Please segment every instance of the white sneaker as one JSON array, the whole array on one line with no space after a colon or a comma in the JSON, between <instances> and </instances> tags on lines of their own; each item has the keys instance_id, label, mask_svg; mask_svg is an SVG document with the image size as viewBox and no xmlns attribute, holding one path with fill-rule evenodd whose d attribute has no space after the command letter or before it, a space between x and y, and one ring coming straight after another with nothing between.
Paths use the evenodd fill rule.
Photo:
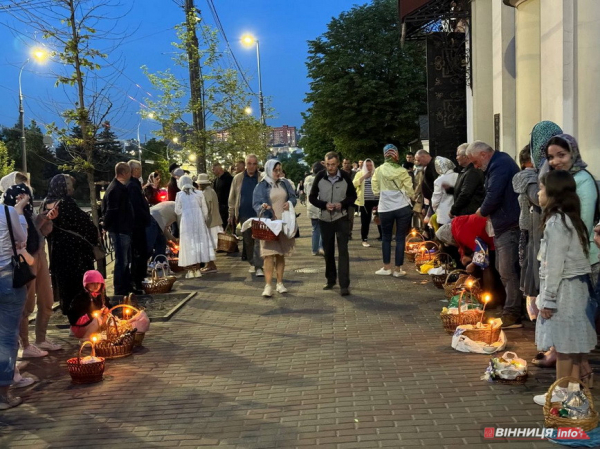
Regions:
<instances>
[{"instance_id":1,"label":"white sneaker","mask_svg":"<svg viewBox=\"0 0 600 449\"><path fill-rule=\"evenodd\" d=\"M273 287L269 284L267 285L266 285L263 291L262 296L265 297L271 297L273 293L272 288Z\"/></svg>"},{"instance_id":2,"label":"white sneaker","mask_svg":"<svg viewBox=\"0 0 600 449\"><path fill-rule=\"evenodd\" d=\"M256 272L256 268L254 266L250 266L249 270L247 271L250 273L254 273Z\"/></svg>"},{"instance_id":3,"label":"white sneaker","mask_svg":"<svg viewBox=\"0 0 600 449\"><path fill-rule=\"evenodd\" d=\"M48 352L40 349L36 346L32 344L30 344L27 348L23 349L22 357L25 358L43 357L48 355Z\"/></svg>"},{"instance_id":4,"label":"white sneaker","mask_svg":"<svg viewBox=\"0 0 600 449\"><path fill-rule=\"evenodd\" d=\"M371 246L367 241L363 241L362 244L363 247L371 247Z\"/></svg>"},{"instance_id":5,"label":"white sneaker","mask_svg":"<svg viewBox=\"0 0 600 449\"><path fill-rule=\"evenodd\" d=\"M397 271L394 271L393 276L397 278L405 276L407 273L403 270L401 269Z\"/></svg>"},{"instance_id":6,"label":"white sneaker","mask_svg":"<svg viewBox=\"0 0 600 449\"><path fill-rule=\"evenodd\" d=\"M257 268L256 271L256 277L264 277L264 274L263 269L259 268Z\"/></svg>"},{"instance_id":7,"label":"white sneaker","mask_svg":"<svg viewBox=\"0 0 600 449\"><path fill-rule=\"evenodd\" d=\"M392 270L391 269L387 270L384 268L382 268L374 273L377 275L388 276L392 274Z\"/></svg>"},{"instance_id":8,"label":"white sneaker","mask_svg":"<svg viewBox=\"0 0 600 449\"><path fill-rule=\"evenodd\" d=\"M192 271L187 271L186 275L185 276L186 279L190 279L195 277L194 272Z\"/></svg>"},{"instance_id":9,"label":"white sneaker","mask_svg":"<svg viewBox=\"0 0 600 449\"><path fill-rule=\"evenodd\" d=\"M44 342L40 343L36 343L36 346L40 349L48 351L54 351L61 350L62 346L51 341L47 339Z\"/></svg>"},{"instance_id":10,"label":"white sneaker","mask_svg":"<svg viewBox=\"0 0 600 449\"><path fill-rule=\"evenodd\" d=\"M277 283L276 287L276 291L281 294L285 293L289 292L288 291L283 284L284 283Z\"/></svg>"},{"instance_id":11,"label":"white sneaker","mask_svg":"<svg viewBox=\"0 0 600 449\"><path fill-rule=\"evenodd\" d=\"M552 403L565 401L567 394L567 388L556 387L553 392L551 400ZM533 399L535 403L541 406L545 406L547 393L546 394L536 395Z\"/></svg>"},{"instance_id":12,"label":"white sneaker","mask_svg":"<svg viewBox=\"0 0 600 449\"><path fill-rule=\"evenodd\" d=\"M197 278L201 278L202 276L202 274L200 270L198 270L194 272L194 277Z\"/></svg>"},{"instance_id":13,"label":"white sneaker","mask_svg":"<svg viewBox=\"0 0 600 449\"><path fill-rule=\"evenodd\" d=\"M23 377L19 375L19 380L14 380L12 384L11 385L12 388L23 388L32 385L35 381L35 379L28 377Z\"/></svg>"}]
</instances>

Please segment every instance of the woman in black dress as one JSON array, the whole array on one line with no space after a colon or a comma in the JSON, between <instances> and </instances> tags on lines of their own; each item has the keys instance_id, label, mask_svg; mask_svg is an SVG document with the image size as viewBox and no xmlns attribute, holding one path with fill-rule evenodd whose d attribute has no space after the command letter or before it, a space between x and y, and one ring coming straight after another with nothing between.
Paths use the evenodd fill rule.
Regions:
<instances>
[{"instance_id":1,"label":"woman in black dress","mask_svg":"<svg viewBox=\"0 0 600 449\"><path fill-rule=\"evenodd\" d=\"M53 209L58 211L53 219L52 231L47 235L49 247L50 270L55 298L59 300L63 314L67 315L73 298L81 291L81 286L78 280L83 278L84 272L94 269L94 261L93 246L97 245L99 240L99 232L89 215L79 208L71 196L74 190L74 179L68 175L60 174L52 178L47 197L42 206L42 213L46 214Z\"/></svg>"}]
</instances>

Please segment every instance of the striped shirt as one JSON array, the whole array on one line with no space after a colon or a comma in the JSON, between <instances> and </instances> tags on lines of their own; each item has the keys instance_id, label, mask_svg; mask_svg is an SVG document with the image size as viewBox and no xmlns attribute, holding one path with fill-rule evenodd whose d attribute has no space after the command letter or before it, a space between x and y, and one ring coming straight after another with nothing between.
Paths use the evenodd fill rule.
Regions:
<instances>
[{"instance_id":1,"label":"striped shirt","mask_svg":"<svg viewBox=\"0 0 600 449\"><path fill-rule=\"evenodd\" d=\"M370 177L364 180L364 200L367 201L372 201L377 200L380 198L374 194L372 190L371 182L372 178Z\"/></svg>"}]
</instances>

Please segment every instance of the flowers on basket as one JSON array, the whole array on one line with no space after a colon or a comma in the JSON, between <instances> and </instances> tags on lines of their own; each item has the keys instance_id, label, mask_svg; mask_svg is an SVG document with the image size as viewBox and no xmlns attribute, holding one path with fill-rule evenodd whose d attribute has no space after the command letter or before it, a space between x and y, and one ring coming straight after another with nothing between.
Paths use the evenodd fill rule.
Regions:
<instances>
[{"instance_id":1,"label":"flowers on basket","mask_svg":"<svg viewBox=\"0 0 600 449\"><path fill-rule=\"evenodd\" d=\"M506 352L500 357L492 357L484 374L480 379L492 382L499 380L514 380L518 377L523 376L527 374L527 362L523 359L517 357L516 353L510 352Z\"/></svg>"}]
</instances>

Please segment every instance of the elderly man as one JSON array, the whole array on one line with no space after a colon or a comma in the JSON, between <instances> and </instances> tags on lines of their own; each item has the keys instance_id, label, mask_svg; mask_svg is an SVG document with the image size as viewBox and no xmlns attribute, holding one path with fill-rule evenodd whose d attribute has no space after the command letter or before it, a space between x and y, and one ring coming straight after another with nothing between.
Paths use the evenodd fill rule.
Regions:
<instances>
[{"instance_id":1,"label":"elderly man","mask_svg":"<svg viewBox=\"0 0 600 449\"><path fill-rule=\"evenodd\" d=\"M142 167L140 161L132 160L128 162L131 171L131 177L126 186L128 191L130 201L133 208L134 216L133 228L131 244L132 255L131 264L131 277L136 290L142 292L142 282L146 276L148 259L146 228L150 226L151 220L149 205L143 192L140 180L142 173Z\"/></svg>"},{"instance_id":2,"label":"elderly man","mask_svg":"<svg viewBox=\"0 0 600 449\"><path fill-rule=\"evenodd\" d=\"M455 186L447 189L448 193L452 193L454 197L454 203L450 211L450 217L474 214L481 205L485 196L484 179L484 173L473 165L466 153L468 147L468 143L464 143L457 148L456 159L461 168Z\"/></svg>"},{"instance_id":3,"label":"elderly man","mask_svg":"<svg viewBox=\"0 0 600 449\"><path fill-rule=\"evenodd\" d=\"M219 207L219 212L222 219L222 225L224 229L227 225L229 213L228 210L228 200L231 188L233 177L229 172L225 171L221 164L217 162L213 164L212 171L215 177L213 184L213 188L217 195Z\"/></svg>"},{"instance_id":4,"label":"elderly man","mask_svg":"<svg viewBox=\"0 0 600 449\"><path fill-rule=\"evenodd\" d=\"M107 189L102 204L102 208L104 228L108 233L114 250L115 262L113 273L114 295L127 295L131 290L129 265L131 261L131 237L133 232L134 214L126 185L131 177L131 169L126 162L118 162L115 167L115 177Z\"/></svg>"},{"instance_id":5,"label":"elderly man","mask_svg":"<svg viewBox=\"0 0 600 449\"><path fill-rule=\"evenodd\" d=\"M519 209L518 196L514 191L512 184L512 178L519 170L518 165L508 154L496 151L487 144L481 141L475 141L468 146L467 151L470 160L476 168L482 169L485 173L485 198L480 208L475 212L482 217L490 217L494 232L494 242L497 254L496 265L506 292L506 300L502 316L503 328L507 329L522 327L521 318L522 294L520 290L520 271L518 259L519 225Z\"/></svg>"},{"instance_id":6,"label":"elderly man","mask_svg":"<svg viewBox=\"0 0 600 449\"><path fill-rule=\"evenodd\" d=\"M228 200L229 210L229 221L234 227L236 223L242 223L251 218L256 217L256 213L253 207L253 197L254 189L258 183L262 179L262 175L258 171L258 158L254 155L247 155L245 162L246 169L240 173L236 174L233 180ZM264 277L263 260L260 256L260 245L255 243L253 238L251 229L247 229L243 234L243 243L250 267L249 272L256 273L256 277Z\"/></svg>"}]
</instances>

